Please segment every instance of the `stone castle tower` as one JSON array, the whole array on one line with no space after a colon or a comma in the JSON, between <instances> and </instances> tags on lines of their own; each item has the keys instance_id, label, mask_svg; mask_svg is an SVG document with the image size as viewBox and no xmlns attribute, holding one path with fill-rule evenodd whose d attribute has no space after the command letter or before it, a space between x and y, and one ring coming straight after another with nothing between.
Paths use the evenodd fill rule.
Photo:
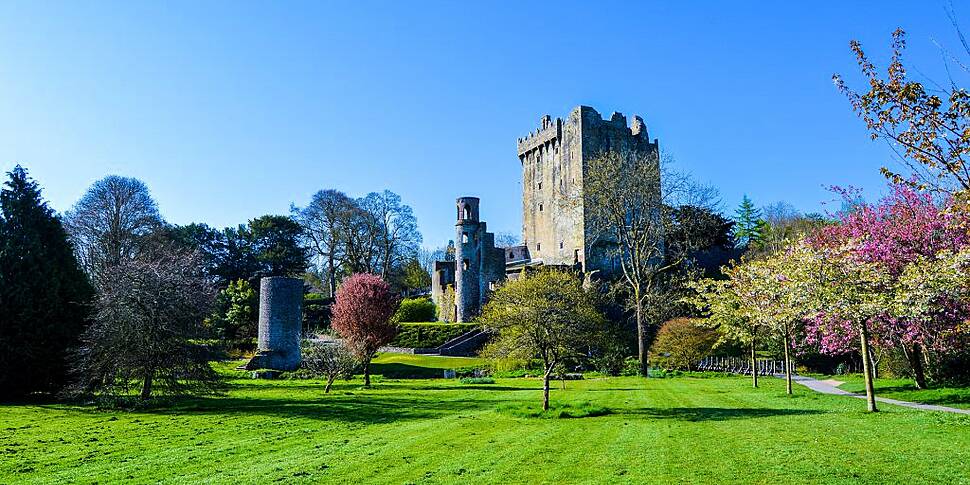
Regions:
<instances>
[{"instance_id":1,"label":"stone castle tower","mask_svg":"<svg viewBox=\"0 0 970 485\"><path fill-rule=\"evenodd\" d=\"M487 232L485 222L480 220L479 211L479 197L459 197L456 202L457 215L456 230L455 261L435 262L435 272L432 276L432 297L439 307L439 318L448 321L466 322L471 321L478 315L489 291L495 283L505 278L505 249L495 247L494 233ZM450 288L454 293L453 302L445 303L445 293ZM454 306L448 309L449 304Z\"/></svg>"},{"instance_id":2,"label":"stone castle tower","mask_svg":"<svg viewBox=\"0 0 970 485\"><path fill-rule=\"evenodd\" d=\"M650 141L645 124L639 116L633 116L629 127L625 115L614 113L607 121L592 107L580 106L571 111L565 120L544 115L537 130L518 140L517 147L522 170L523 204L522 238L533 260L548 265L579 265L585 272L598 271L605 275L613 273L617 264L601 243L608 239L590 232L588 215L583 206L581 192L588 162L603 153L612 150L655 159L659 162L659 146L657 140Z\"/></svg>"},{"instance_id":3,"label":"stone castle tower","mask_svg":"<svg viewBox=\"0 0 970 485\"><path fill-rule=\"evenodd\" d=\"M538 130L518 140L517 149L522 171L523 194L522 245L496 249L493 234L486 231L486 225L479 217L479 199L475 197L459 197L456 202L457 213L455 259L435 262L432 278L432 297L439 309L439 320L469 322L477 316L496 283L517 275L526 268L553 266L577 268L588 274L596 273L604 278L613 275L619 269L609 236L595 233L582 190L589 162L605 152L614 151L659 162L659 146L657 140L650 141L644 121L636 115L628 126L625 115L614 112L608 121L592 108L579 105L565 119L542 116Z\"/></svg>"}]
</instances>

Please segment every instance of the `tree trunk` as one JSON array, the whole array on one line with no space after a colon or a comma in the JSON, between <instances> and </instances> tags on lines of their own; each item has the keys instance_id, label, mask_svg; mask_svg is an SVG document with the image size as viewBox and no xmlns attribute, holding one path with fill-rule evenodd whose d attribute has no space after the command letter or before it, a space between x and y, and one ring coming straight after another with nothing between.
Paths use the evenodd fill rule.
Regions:
<instances>
[{"instance_id":1,"label":"tree trunk","mask_svg":"<svg viewBox=\"0 0 970 485\"><path fill-rule=\"evenodd\" d=\"M756 348L754 336L752 336L752 341L750 347L750 353L752 368L752 383L754 388L758 388L758 375L756 355Z\"/></svg>"},{"instance_id":2,"label":"tree trunk","mask_svg":"<svg viewBox=\"0 0 970 485\"><path fill-rule=\"evenodd\" d=\"M550 381L551 368L545 372L544 376L543 387L543 411L547 411L549 408Z\"/></svg>"},{"instance_id":3,"label":"tree trunk","mask_svg":"<svg viewBox=\"0 0 970 485\"><path fill-rule=\"evenodd\" d=\"M868 411L873 412L877 411L874 389L872 371L872 365L870 353L869 336L868 327L866 323L862 323L860 330L861 348L863 363L863 369L867 401L868 405Z\"/></svg>"},{"instance_id":4,"label":"tree trunk","mask_svg":"<svg viewBox=\"0 0 970 485\"><path fill-rule=\"evenodd\" d=\"M331 254L328 259L328 278L329 294L330 298L334 298L336 290L336 279L334 265L334 258L331 250Z\"/></svg>"},{"instance_id":5,"label":"tree trunk","mask_svg":"<svg viewBox=\"0 0 970 485\"><path fill-rule=\"evenodd\" d=\"M648 360L647 335L645 323L643 321L642 303L639 296L639 292L635 292L636 304L635 304L638 345L638 357L640 364L640 374L644 377L648 377Z\"/></svg>"},{"instance_id":6,"label":"tree trunk","mask_svg":"<svg viewBox=\"0 0 970 485\"><path fill-rule=\"evenodd\" d=\"M872 370L874 378L879 378L879 373L878 366L879 360L876 356L875 348L870 347L870 360L872 363Z\"/></svg>"},{"instance_id":7,"label":"tree trunk","mask_svg":"<svg viewBox=\"0 0 970 485\"><path fill-rule=\"evenodd\" d=\"M925 368L923 364L923 354L921 346L918 343L913 345L912 351L909 355L910 363L914 373L914 380L917 389L926 389L927 385L925 373Z\"/></svg>"},{"instance_id":8,"label":"tree trunk","mask_svg":"<svg viewBox=\"0 0 970 485\"><path fill-rule=\"evenodd\" d=\"M336 377L336 375L331 375L328 379L325 389L325 393L329 393L331 389L333 383Z\"/></svg>"},{"instance_id":9,"label":"tree trunk","mask_svg":"<svg viewBox=\"0 0 970 485\"><path fill-rule=\"evenodd\" d=\"M142 401L148 400L151 395L152 386L153 382L153 372L149 371L146 374L143 381L143 384L140 396Z\"/></svg>"},{"instance_id":10,"label":"tree trunk","mask_svg":"<svg viewBox=\"0 0 970 485\"><path fill-rule=\"evenodd\" d=\"M786 380L786 392L789 396L793 394L792 387L792 364L790 354L790 337L786 334L785 338L784 347L785 370Z\"/></svg>"},{"instance_id":11,"label":"tree trunk","mask_svg":"<svg viewBox=\"0 0 970 485\"><path fill-rule=\"evenodd\" d=\"M363 363L364 377L364 387L370 387L370 374L369 369L370 363L370 359L368 359Z\"/></svg>"}]
</instances>

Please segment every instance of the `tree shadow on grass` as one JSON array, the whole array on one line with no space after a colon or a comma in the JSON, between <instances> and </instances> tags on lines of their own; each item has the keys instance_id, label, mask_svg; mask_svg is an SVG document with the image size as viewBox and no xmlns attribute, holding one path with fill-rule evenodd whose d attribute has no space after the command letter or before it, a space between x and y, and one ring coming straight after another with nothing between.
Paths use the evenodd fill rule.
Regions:
<instances>
[{"instance_id":1,"label":"tree shadow on grass","mask_svg":"<svg viewBox=\"0 0 970 485\"><path fill-rule=\"evenodd\" d=\"M394 363L371 363L371 375L381 375L385 378L390 379L432 379L444 377L444 369L436 368L422 367L408 364Z\"/></svg>"},{"instance_id":2,"label":"tree shadow on grass","mask_svg":"<svg viewBox=\"0 0 970 485\"><path fill-rule=\"evenodd\" d=\"M792 416L824 414L826 411L798 409L745 408L684 407L676 407L674 408L645 408L629 410L616 410L613 414L628 414L644 416L659 419L669 419L694 422L701 421L725 421L729 420L763 418L781 416Z\"/></svg>"},{"instance_id":3,"label":"tree shadow on grass","mask_svg":"<svg viewBox=\"0 0 970 485\"><path fill-rule=\"evenodd\" d=\"M441 391L454 391L477 390L500 391L542 391L541 387L532 388L528 387L498 386L500 385L467 385L457 384L453 386L426 386L414 387L411 389L418 391L428 390Z\"/></svg>"},{"instance_id":4,"label":"tree shadow on grass","mask_svg":"<svg viewBox=\"0 0 970 485\"><path fill-rule=\"evenodd\" d=\"M258 415L291 418L304 418L369 424L428 419L452 415L457 413L477 410L492 406L494 402L464 399L458 400L433 401L400 397L388 398L372 395L332 394L313 399L208 397L183 398L170 407L138 411L143 413L179 416L204 415Z\"/></svg>"}]
</instances>

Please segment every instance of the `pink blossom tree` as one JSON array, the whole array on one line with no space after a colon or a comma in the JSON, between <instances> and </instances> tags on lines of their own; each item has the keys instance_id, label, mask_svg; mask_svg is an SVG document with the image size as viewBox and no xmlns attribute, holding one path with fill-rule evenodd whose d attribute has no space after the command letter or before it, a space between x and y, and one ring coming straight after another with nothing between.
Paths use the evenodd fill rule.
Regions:
<instances>
[{"instance_id":1,"label":"pink blossom tree","mask_svg":"<svg viewBox=\"0 0 970 485\"><path fill-rule=\"evenodd\" d=\"M931 194L920 192L905 184L891 185L891 193L874 204L857 204L853 210L840 216L837 224L826 227L815 234L812 241L816 248L850 246L851 255L860 263L873 264L887 277L887 292L896 291L901 276L908 267L918 261L926 263L936 260L939 254L957 252L969 243L964 226L965 214L951 209L951 198L938 205ZM938 352L948 351L946 342L936 338L942 332L961 323L966 310L964 302L952 301L952 312L940 312L934 319L918 318L892 311L889 307L870 322L874 343L882 347L899 346L907 356L913 369L917 387L926 387L925 365L928 360L927 350ZM820 313L810 320L808 339L819 344L821 351L832 354L846 353L852 349L851 343L859 338L857 334L858 326L834 321L829 313ZM848 201L854 197L850 191L838 189Z\"/></svg>"},{"instance_id":2,"label":"pink blossom tree","mask_svg":"<svg viewBox=\"0 0 970 485\"><path fill-rule=\"evenodd\" d=\"M391 320L399 304L399 299L392 292L389 285L379 276L372 274L355 274L345 279L337 292L332 311L332 328L344 339L347 346L363 365L365 386L370 386L370 363L379 348L391 342L397 334L398 328Z\"/></svg>"}]
</instances>

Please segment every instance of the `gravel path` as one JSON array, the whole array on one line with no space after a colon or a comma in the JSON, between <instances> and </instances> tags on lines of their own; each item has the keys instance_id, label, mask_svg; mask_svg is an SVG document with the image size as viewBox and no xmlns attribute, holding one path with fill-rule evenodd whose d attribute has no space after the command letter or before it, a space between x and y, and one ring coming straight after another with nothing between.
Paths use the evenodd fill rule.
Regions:
<instances>
[{"instance_id":1,"label":"gravel path","mask_svg":"<svg viewBox=\"0 0 970 485\"><path fill-rule=\"evenodd\" d=\"M813 378L802 376L792 376L793 381L805 386L817 392L836 395L844 395L863 399L867 396L849 392L837 387L842 382L831 380L821 381ZM947 412L970 415L970 409L962 409L944 406L924 404L879 397L877 395L876 400L880 402L923 410Z\"/></svg>"}]
</instances>

